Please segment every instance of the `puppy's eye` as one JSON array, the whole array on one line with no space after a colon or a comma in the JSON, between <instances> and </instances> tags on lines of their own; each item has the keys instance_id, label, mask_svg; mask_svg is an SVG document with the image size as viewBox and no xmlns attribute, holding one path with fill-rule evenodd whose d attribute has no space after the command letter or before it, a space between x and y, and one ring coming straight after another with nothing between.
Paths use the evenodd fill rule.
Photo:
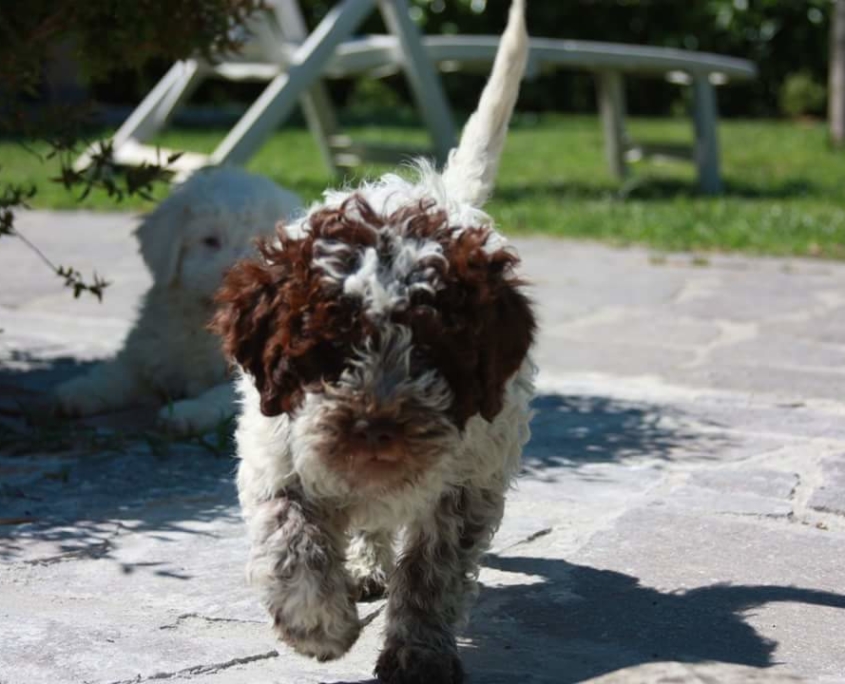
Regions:
<instances>
[{"instance_id":1,"label":"puppy's eye","mask_svg":"<svg viewBox=\"0 0 845 684\"><path fill-rule=\"evenodd\" d=\"M209 236L204 238L202 242L203 245L211 249L220 249L221 245L221 242L219 238L215 236Z\"/></svg>"}]
</instances>

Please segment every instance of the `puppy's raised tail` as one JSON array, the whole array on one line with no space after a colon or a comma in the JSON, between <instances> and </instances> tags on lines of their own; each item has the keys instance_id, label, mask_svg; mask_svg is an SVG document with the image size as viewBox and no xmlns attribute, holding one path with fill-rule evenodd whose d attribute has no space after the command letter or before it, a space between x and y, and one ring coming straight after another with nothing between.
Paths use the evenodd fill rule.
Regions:
<instances>
[{"instance_id":1,"label":"puppy's raised tail","mask_svg":"<svg viewBox=\"0 0 845 684\"><path fill-rule=\"evenodd\" d=\"M518 96L520 83L525 70L529 47L525 19L525 0L512 0L508 23L502 36L489 79L482 93L477 107L464 128L458 147L452 150L442 174L443 181L451 197L479 208L487 201L492 193L509 122Z\"/></svg>"}]
</instances>

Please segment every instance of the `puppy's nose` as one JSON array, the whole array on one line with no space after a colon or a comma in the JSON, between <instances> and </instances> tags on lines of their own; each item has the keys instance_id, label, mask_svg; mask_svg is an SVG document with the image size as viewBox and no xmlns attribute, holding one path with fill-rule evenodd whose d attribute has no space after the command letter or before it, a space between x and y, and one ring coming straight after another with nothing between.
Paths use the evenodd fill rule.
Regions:
<instances>
[{"instance_id":1,"label":"puppy's nose","mask_svg":"<svg viewBox=\"0 0 845 684\"><path fill-rule=\"evenodd\" d=\"M365 447L369 451L375 454L379 460L393 460L394 449L400 437L400 430L394 423L384 420L362 420L355 422L352 431L352 439L358 446Z\"/></svg>"}]
</instances>

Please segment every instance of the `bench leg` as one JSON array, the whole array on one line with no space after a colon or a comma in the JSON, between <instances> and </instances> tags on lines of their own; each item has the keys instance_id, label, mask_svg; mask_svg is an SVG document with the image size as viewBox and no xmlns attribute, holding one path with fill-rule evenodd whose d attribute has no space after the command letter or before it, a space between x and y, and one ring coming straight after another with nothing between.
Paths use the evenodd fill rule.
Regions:
<instances>
[{"instance_id":1,"label":"bench leg","mask_svg":"<svg viewBox=\"0 0 845 684\"><path fill-rule=\"evenodd\" d=\"M603 128L606 159L611 173L617 180L622 180L627 176L626 153L627 143L625 127L625 101L623 77L621 73L612 71L606 71L599 74L597 80L600 112Z\"/></svg>"},{"instance_id":2,"label":"bench leg","mask_svg":"<svg viewBox=\"0 0 845 684\"><path fill-rule=\"evenodd\" d=\"M203 69L197 60L189 59L177 62L172 66L118 129L111 139L115 156L122 147L131 142L142 143L153 137L164 128L177 106L192 94L204 76ZM99 151L101 143L96 141L74 161L74 170L82 171L89 167L93 154Z\"/></svg>"},{"instance_id":3,"label":"bench leg","mask_svg":"<svg viewBox=\"0 0 845 684\"><path fill-rule=\"evenodd\" d=\"M397 36L400 44L404 70L412 89L418 107L430 131L438 164L442 166L446 162L449 152L456 143L455 128L448 103L436 69L423 46L418 29L410 17L407 0L379 0L379 5L389 32Z\"/></svg>"},{"instance_id":4,"label":"bench leg","mask_svg":"<svg viewBox=\"0 0 845 684\"><path fill-rule=\"evenodd\" d=\"M331 175L338 175L338 170L334 153L331 146L331 139L337 135L337 123L331 99L323 82L318 82L300 98L300 102L305 120L317 144L322 158L327 169Z\"/></svg>"},{"instance_id":5,"label":"bench leg","mask_svg":"<svg viewBox=\"0 0 845 684\"><path fill-rule=\"evenodd\" d=\"M333 7L293 56L293 62L288 71L274 78L250 108L213 153L210 160L215 164L244 164L273 132L280 122L288 116L300 97L311 88L318 79L325 63L329 60L338 44L348 38L372 10L375 0L345 0Z\"/></svg>"},{"instance_id":6,"label":"bench leg","mask_svg":"<svg viewBox=\"0 0 845 684\"><path fill-rule=\"evenodd\" d=\"M717 130L718 114L715 90L706 74L694 76L693 83L693 119L695 136L694 157L698 173L698 180L701 191L706 194L718 194L722 192L722 184L719 163L719 150Z\"/></svg>"},{"instance_id":7,"label":"bench leg","mask_svg":"<svg viewBox=\"0 0 845 684\"><path fill-rule=\"evenodd\" d=\"M308 127L317 144L326 167L332 175L336 175L338 171L330 141L338 133L338 126L332 102L327 89L322 80L317 80L314 84L299 100ZM302 43L308 38L308 30L297 0L278 0L272 5L282 34L286 40Z\"/></svg>"},{"instance_id":8,"label":"bench leg","mask_svg":"<svg viewBox=\"0 0 845 684\"><path fill-rule=\"evenodd\" d=\"M186 73L183 80L175 87L170 90L162 100L156 112L156 124L159 131L163 130L169 123L176 109L192 97L207 75L202 63L195 59L188 59L186 63Z\"/></svg>"}]
</instances>

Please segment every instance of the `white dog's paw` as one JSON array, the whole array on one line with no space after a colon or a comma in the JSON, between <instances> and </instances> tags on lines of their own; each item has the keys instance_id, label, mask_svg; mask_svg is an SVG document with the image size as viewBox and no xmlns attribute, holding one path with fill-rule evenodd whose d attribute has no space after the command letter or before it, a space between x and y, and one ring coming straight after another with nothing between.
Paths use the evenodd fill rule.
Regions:
<instances>
[{"instance_id":1,"label":"white dog's paw","mask_svg":"<svg viewBox=\"0 0 845 684\"><path fill-rule=\"evenodd\" d=\"M215 430L224 421L230 418L232 413L223 410L218 406L200 399L185 399L163 407L158 414L158 423L169 432L182 435L191 434L202 434Z\"/></svg>"},{"instance_id":2,"label":"white dog's paw","mask_svg":"<svg viewBox=\"0 0 845 684\"><path fill-rule=\"evenodd\" d=\"M59 385L54 392L54 405L58 412L67 416L88 416L106 412L111 408L112 404L108 395L110 387L89 376L79 376Z\"/></svg>"}]
</instances>

